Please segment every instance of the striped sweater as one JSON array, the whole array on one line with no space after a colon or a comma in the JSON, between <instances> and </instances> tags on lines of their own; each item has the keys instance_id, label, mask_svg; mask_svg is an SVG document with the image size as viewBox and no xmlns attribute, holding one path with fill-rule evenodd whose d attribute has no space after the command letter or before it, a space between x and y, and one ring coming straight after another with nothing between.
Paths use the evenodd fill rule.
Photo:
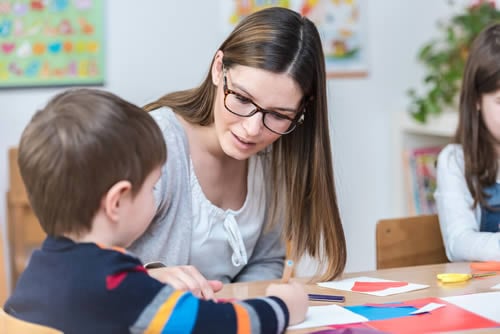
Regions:
<instances>
[{"instance_id":1,"label":"striped sweater","mask_svg":"<svg viewBox=\"0 0 500 334\"><path fill-rule=\"evenodd\" d=\"M218 302L200 300L188 292L179 291L150 277L143 268L141 262L135 257L121 249L107 249L92 243L75 243L69 239L48 237L44 242L41 249L34 252L27 268L20 278L14 291L4 307L7 313L24 320L56 328L67 334L76 333L265 333L283 333L288 324L288 310L282 300L276 297L259 298L230 302Z\"/></svg>"}]
</instances>

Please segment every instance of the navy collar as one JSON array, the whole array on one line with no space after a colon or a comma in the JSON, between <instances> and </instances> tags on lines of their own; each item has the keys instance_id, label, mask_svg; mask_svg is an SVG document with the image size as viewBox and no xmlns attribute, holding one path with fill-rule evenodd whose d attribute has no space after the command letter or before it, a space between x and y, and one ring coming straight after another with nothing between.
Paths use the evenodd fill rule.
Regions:
<instances>
[{"instance_id":1,"label":"navy collar","mask_svg":"<svg viewBox=\"0 0 500 334\"><path fill-rule=\"evenodd\" d=\"M61 236L47 236L43 243L41 248L44 250L55 251L60 251L68 249L73 247L77 244L74 241L68 238Z\"/></svg>"}]
</instances>

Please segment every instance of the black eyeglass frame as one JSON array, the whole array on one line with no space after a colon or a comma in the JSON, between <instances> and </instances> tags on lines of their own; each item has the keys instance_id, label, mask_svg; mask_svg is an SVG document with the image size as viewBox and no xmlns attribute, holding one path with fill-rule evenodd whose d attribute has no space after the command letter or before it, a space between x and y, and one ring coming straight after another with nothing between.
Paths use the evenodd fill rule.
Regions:
<instances>
[{"instance_id":1,"label":"black eyeglass frame","mask_svg":"<svg viewBox=\"0 0 500 334\"><path fill-rule=\"evenodd\" d=\"M243 117L250 117L254 115L258 112L260 112L263 114L262 121L263 125L269 130L274 133L281 135L288 134L295 130L297 126L303 123L304 119L304 115L306 110L306 104L304 98L299 108L299 111L295 117L291 118L282 114L262 108L250 99L228 88L227 81L226 71L226 67L223 65L223 76L224 84L223 88L224 94L224 105L227 110L232 113L238 116ZM256 108L248 114L244 115L237 113L233 111L227 106L226 102L227 96L230 94L236 95L236 96L249 101ZM292 122L289 127L285 132L279 132L272 129L266 124L264 120L267 114L271 114L279 118L284 119L290 120Z\"/></svg>"}]
</instances>

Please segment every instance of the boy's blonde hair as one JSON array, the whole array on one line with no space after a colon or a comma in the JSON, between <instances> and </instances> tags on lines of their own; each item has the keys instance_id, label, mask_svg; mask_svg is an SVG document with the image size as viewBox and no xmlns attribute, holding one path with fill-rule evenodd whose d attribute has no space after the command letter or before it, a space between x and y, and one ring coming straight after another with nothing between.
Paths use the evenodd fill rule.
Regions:
<instances>
[{"instance_id":1,"label":"boy's blonde hair","mask_svg":"<svg viewBox=\"0 0 500 334\"><path fill-rule=\"evenodd\" d=\"M162 165L166 159L166 147L161 130L151 116L140 108L108 92L92 89L76 89L64 92L54 97L45 108L35 114L23 132L20 143L18 161L22 178L25 184L32 207L39 220L42 227L48 235L56 236L69 233L80 234L90 230L93 218L97 212L103 197L113 184L121 180L131 181L133 196L137 193L148 175L157 167Z\"/></svg>"}]
</instances>

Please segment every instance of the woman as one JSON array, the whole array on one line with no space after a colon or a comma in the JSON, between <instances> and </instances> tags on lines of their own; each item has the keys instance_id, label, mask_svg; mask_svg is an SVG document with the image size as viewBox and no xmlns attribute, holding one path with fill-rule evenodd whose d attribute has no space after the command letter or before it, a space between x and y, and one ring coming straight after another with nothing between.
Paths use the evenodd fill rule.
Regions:
<instances>
[{"instance_id":1,"label":"woman","mask_svg":"<svg viewBox=\"0 0 500 334\"><path fill-rule=\"evenodd\" d=\"M159 208L153 224L131 249L145 261L161 261L168 266L150 273L177 288L186 288L210 298L221 285L204 278L230 282L279 278L283 269L284 245L288 241L290 258L297 259L307 253L327 266L321 279L332 279L343 271L346 259L345 239L339 213L334 184L326 98L324 58L318 31L311 21L295 12L284 8L269 8L246 17L219 47L213 59L207 76L201 85L193 89L171 93L146 106L163 130L169 153L157 191Z\"/></svg>"}]
</instances>

